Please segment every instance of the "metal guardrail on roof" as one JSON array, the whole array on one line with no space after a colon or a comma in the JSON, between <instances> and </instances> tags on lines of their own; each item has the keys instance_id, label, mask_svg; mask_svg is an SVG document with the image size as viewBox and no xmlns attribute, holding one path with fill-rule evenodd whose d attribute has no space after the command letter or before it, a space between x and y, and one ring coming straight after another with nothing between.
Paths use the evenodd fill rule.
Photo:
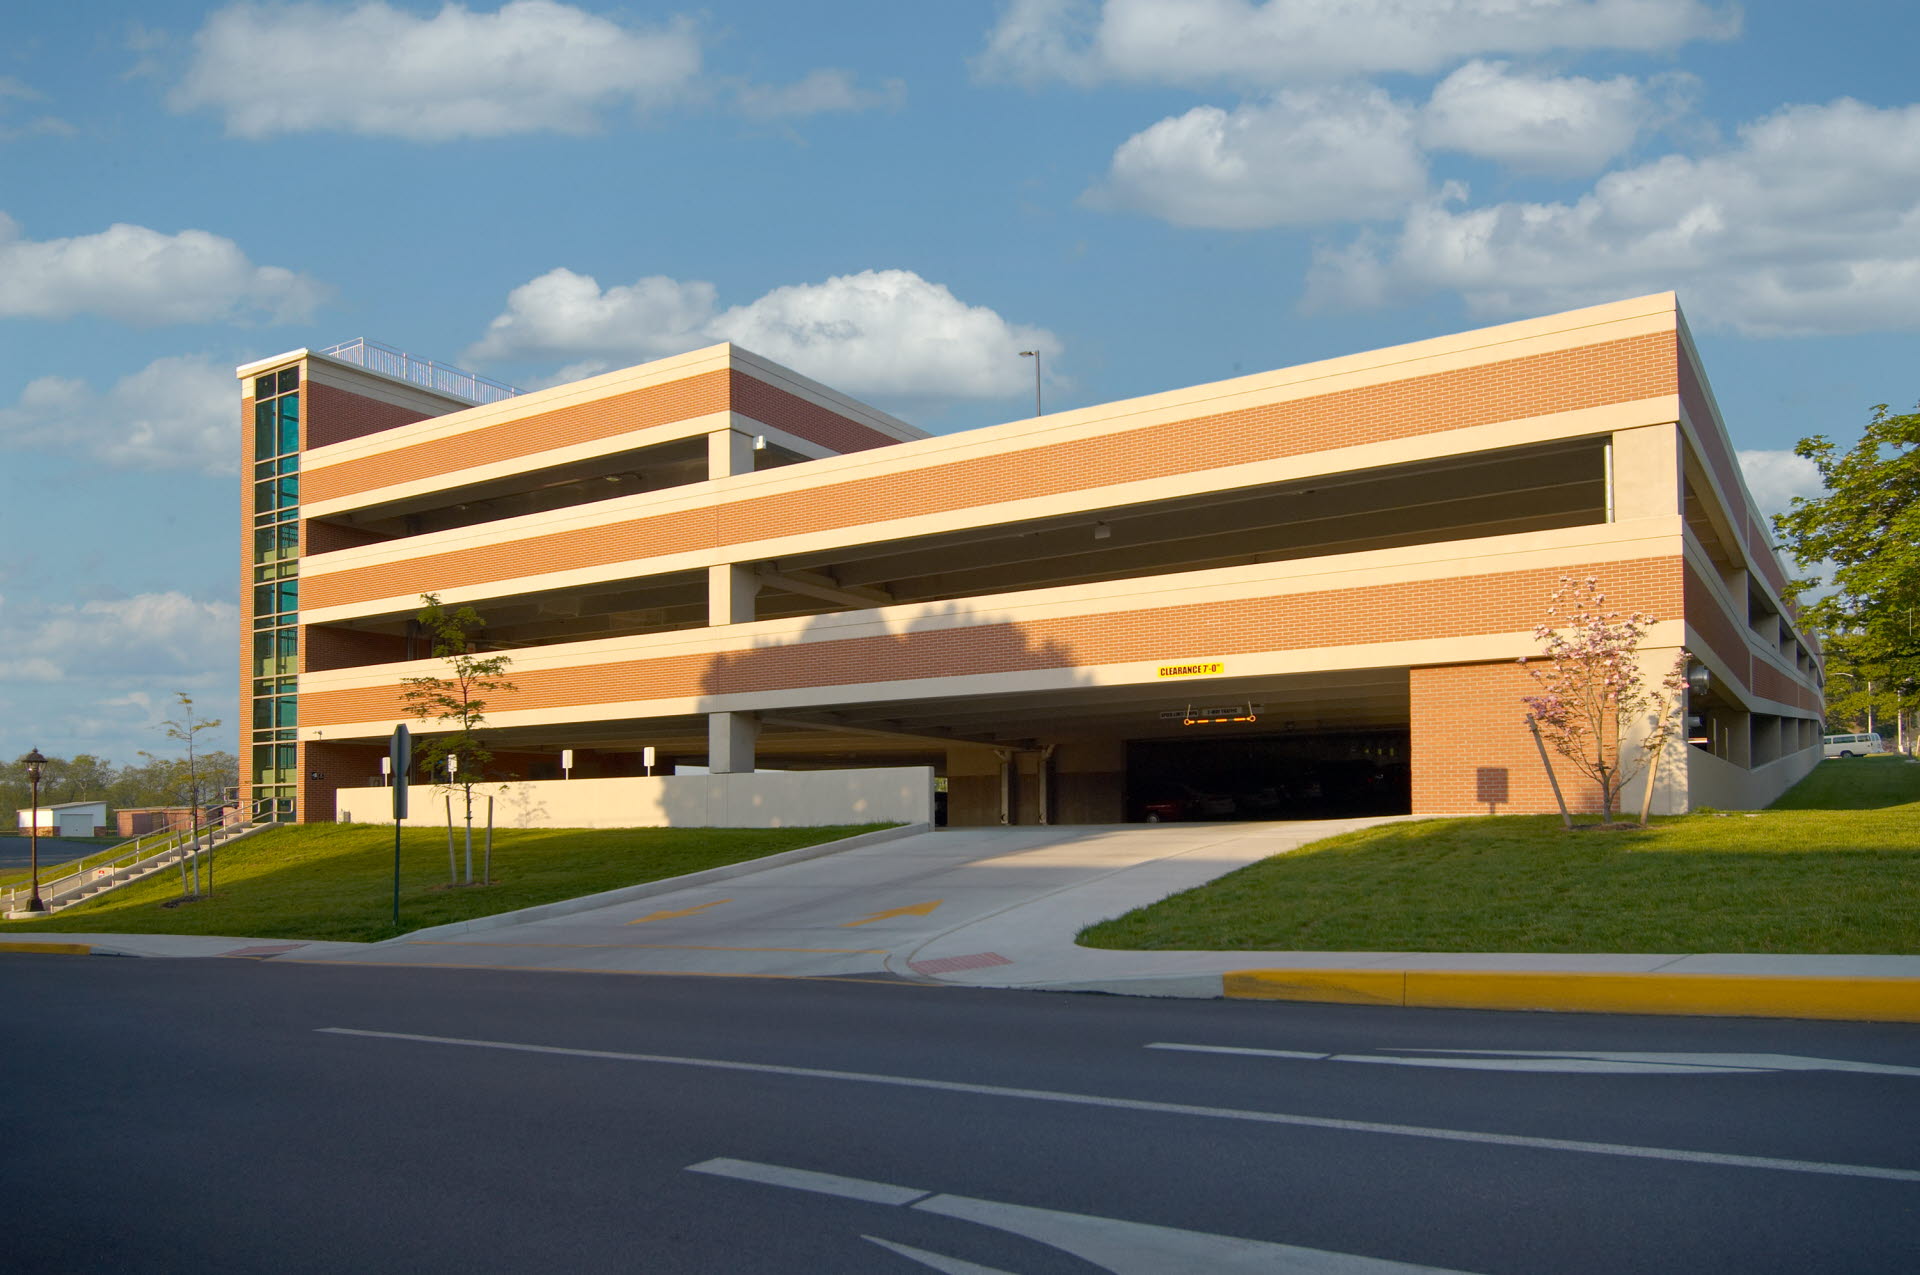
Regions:
<instances>
[{"instance_id":1,"label":"metal guardrail on roof","mask_svg":"<svg viewBox=\"0 0 1920 1275\"><path fill-rule=\"evenodd\" d=\"M361 338L319 351L322 355L363 367L370 371L423 386L437 392L466 399L477 404L495 402L522 394L526 391L456 367L417 357L382 343Z\"/></svg>"}]
</instances>

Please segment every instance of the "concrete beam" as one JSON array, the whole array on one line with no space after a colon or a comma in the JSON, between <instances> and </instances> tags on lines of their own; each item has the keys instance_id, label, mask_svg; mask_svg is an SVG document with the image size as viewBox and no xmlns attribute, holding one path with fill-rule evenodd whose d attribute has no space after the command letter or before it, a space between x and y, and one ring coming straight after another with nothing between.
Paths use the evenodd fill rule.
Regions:
<instances>
[{"instance_id":1,"label":"concrete beam","mask_svg":"<svg viewBox=\"0 0 1920 1275\"><path fill-rule=\"evenodd\" d=\"M829 574L806 571L779 571L763 566L757 573L763 587L769 586L786 591L861 608L890 604L895 600L892 594L881 588L865 586L842 586Z\"/></svg>"},{"instance_id":2,"label":"concrete beam","mask_svg":"<svg viewBox=\"0 0 1920 1275\"><path fill-rule=\"evenodd\" d=\"M761 715L762 724L787 728L866 737L915 740L940 744L975 744L983 746L1035 746L1029 741L1008 741L988 736L972 736L931 728L918 730L890 729L868 726L858 726L835 720L817 720Z\"/></svg>"}]
</instances>

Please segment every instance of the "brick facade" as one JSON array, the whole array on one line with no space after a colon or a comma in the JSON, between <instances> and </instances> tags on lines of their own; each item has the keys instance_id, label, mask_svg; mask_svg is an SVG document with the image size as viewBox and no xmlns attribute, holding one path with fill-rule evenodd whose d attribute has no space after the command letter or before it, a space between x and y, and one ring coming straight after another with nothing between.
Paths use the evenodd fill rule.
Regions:
<instances>
[{"instance_id":1,"label":"brick facade","mask_svg":"<svg viewBox=\"0 0 1920 1275\"><path fill-rule=\"evenodd\" d=\"M1674 337L1664 333L1609 342L1028 449L691 509L333 572L314 578L306 603L311 608L341 606L415 591L423 578L441 589L476 587L541 572L598 567L788 535L830 531L852 533L872 523L1202 471L1267 458L1401 438L1674 393Z\"/></svg>"},{"instance_id":2,"label":"brick facade","mask_svg":"<svg viewBox=\"0 0 1920 1275\"><path fill-rule=\"evenodd\" d=\"M493 713L605 703L611 700L732 694L901 680L1072 668L1200 654L1214 656L1343 646L1358 640L1381 642L1530 631L1562 574L1600 575L1618 606L1673 617L1680 606L1681 561L1658 558L1244 599L1229 607L1202 604L955 628L560 668L520 669L511 674L517 690L490 698ZM384 719L397 711L397 686L308 692L302 699L303 722L319 725Z\"/></svg>"},{"instance_id":3,"label":"brick facade","mask_svg":"<svg viewBox=\"0 0 1920 1275\"><path fill-rule=\"evenodd\" d=\"M430 414L307 380L303 419L304 447L314 448L367 436L430 418ZM311 492L303 492L306 500L320 498Z\"/></svg>"},{"instance_id":4,"label":"brick facade","mask_svg":"<svg viewBox=\"0 0 1920 1275\"><path fill-rule=\"evenodd\" d=\"M1557 812L1558 808L1537 747L1526 724L1523 697L1538 689L1518 662L1414 668L1410 672L1410 754L1413 759L1412 814L1517 814ZM1577 813L1599 811L1599 801L1591 783L1548 749L1567 805Z\"/></svg>"}]
</instances>

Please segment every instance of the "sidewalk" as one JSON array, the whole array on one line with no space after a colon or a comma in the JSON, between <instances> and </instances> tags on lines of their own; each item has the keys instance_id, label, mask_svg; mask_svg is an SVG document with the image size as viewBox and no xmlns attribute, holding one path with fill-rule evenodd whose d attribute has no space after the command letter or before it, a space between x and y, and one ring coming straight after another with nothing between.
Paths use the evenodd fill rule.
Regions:
<instances>
[{"instance_id":1,"label":"sidewalk","mask_svg":"<svg viewBox=\"0 0 1920 1275\"><path fill-rule=\"evenodd\" d=\"M497 918L483 936L413 934L374 945L194 936L41 934L0 930L0 951L38 950L149 957L217 957L323 963L426 965L627 973L896 978L958 986L1176 997L1262 999L1433 1007L1764 1016L1920 1022L1920 956L1113 951L1078 947L1073 941L1080 928L1222 875L1241 865L1377 819L1317 823L1046 829L1016 828L937 832L763 869L722 883L660 882L642 899L581 900L564 917L540 908L523 917ZM945 912L913 905L928 897L946 899ZM852 920L870 907L884 922Z\"/></svg>"}]
</instances>

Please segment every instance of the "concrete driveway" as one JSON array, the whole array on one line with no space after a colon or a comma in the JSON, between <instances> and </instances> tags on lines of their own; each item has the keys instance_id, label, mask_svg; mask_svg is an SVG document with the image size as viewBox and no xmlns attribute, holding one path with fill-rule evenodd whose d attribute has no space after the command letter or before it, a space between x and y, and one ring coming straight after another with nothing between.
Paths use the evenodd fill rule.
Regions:
<instances>
[{"instance_id":1,"label":"concrete driveway","mask_svg":"<svg viewBox=\"0 0 1920 1275\"><path fill-rule=\"evenodd\" d=\"M412 965L475 966L722 975L948 978L974 970L995 983L1018 982L1023 958L1035 962L1035 978L1059 979L1059 957L1079 927L1218 877L1249 862L1380 819L1353 819L1287 823L1011 828L940 830L609 907L463 934L400 939L327 955L328 960ZM1095 965L1127 961L1126 953L1088 953Z\"/></svg>"}]
</instances>

